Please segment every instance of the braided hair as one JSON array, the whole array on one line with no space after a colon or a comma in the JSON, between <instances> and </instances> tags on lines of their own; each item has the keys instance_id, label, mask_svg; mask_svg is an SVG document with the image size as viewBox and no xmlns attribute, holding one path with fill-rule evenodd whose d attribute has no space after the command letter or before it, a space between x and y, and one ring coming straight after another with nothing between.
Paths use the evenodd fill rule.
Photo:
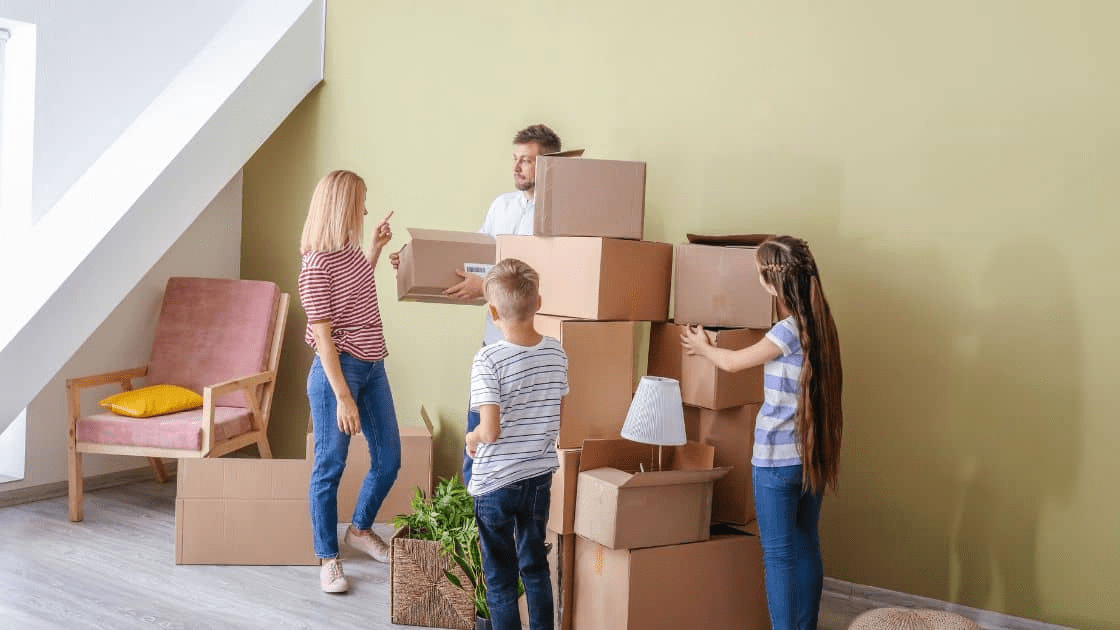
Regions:
<instances>
[{"instance_id":1,"label":"braided hair","mask_svg":"<svg viewBox=\"0 0 1120 630\"><path fill-rule=\"evenodd\" d=\"M775 289L782 309L794 318L798 329L803 361L799 384L796 427L803 464L803 487L819 493L827 488L836 489L843 420L841 400L842 388L842 372L837 331L822 287L816 263L806 241L789 236L777 236L761 244L757 252L757 263L761 279Z\"/></svg>"}]
</instances>

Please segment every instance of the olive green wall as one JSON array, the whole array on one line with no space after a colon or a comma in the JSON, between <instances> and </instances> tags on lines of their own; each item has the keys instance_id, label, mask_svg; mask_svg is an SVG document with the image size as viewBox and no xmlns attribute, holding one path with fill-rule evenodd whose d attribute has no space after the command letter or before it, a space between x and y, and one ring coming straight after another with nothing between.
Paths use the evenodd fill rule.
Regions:
<instances>
[{"instance_id":1,"label":"olive green wall","mask_svg":"<svg viewBox=\"0 0 1120 630\"><path fill-rule=\"evenodd\" d=\"M925 3L888 1L624 2L380 2L332 0L328 8L327 78L245 167L243 274L275 280L294 294L300 230L313 185L330 168L352 168L368 179L370 220L393 208L396 249L412 226L475 230L494 195L511 189L510 135L524 125L545 120L572 147L587 147L591 156L648 161L646 238L679 243L687 232L782 232L807 237L818 258L844 347L846 424L841 494L825 502L823 545L828 576L1077 627L1120 628L1120 471L1114 451L1120 436L1115 388L1120 349L1117 246L1120 140L1118 72L1120 3L1002 1ZM401 423L415 423L422 403L437 420L437 473L452 474L458 461L470 359L480 339L481 311L473 307L397 303L391 269L376 270L391 355L388 364ZM303 387L310 354L302 342L303 313L293 305L271 435L280 455L301 456L307 408Z\"/></svg>"}]
</instances>

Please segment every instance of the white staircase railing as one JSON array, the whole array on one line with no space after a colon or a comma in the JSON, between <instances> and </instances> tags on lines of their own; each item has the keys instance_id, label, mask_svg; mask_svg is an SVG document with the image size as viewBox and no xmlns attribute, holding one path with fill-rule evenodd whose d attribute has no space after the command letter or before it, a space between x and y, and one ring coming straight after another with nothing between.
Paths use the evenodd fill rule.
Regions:
<instances>
[{"instance_id":1,"label":"white staircase railing","mask_svg":"<svg viewBox=\"0 0 1120 630\"><path fill-rule=\"evenodd\" d=\"M0 291L4 304L0 311L0 372L5 380L0 392L0 432L32 400L85 340L206 207L215 196L323 76L324 0L248 0L196 57L20 241L0 249Z\"/></svg>"}]
</instances>

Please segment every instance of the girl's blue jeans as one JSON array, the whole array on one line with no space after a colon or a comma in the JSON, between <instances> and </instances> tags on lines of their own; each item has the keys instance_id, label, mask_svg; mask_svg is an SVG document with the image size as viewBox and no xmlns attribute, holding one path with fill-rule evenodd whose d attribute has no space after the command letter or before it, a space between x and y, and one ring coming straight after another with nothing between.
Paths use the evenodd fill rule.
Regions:
<instances>
[{"instance_id":1,"label":"girl's blue jeans","mask_svg":"<svg viewBox=\"0 0 1120 630\"><path fill-rule=\"evenodd\" d=\"M383 361L368 362L357 359L346 353L340 353L339 358L343 374L359 411L362 432L365 436L370 454L370 468L362 484L352 519L352 526L357 529L369 529L385 497L396 480L401 461L400 436L391 392ZM309 488L309 499L315 551L319 558L334 558L338 556L338 522L337 491L346 462L351 436L341 433L337 424L337 400L316 354L308 376L307 389L313 424L315 453Z\"/></svg>"},{"instance_id":2,"label":"girl's blue jeans","mask_svg":"<svg viewBox=\"0 0 1120 630\"><path fill-rule=\"evenodd\" d=\"M768 606L773 630L815 630L823 585L823 570L818 529L822 495L802 490L802 465L779 467L753 467L753 481L757 518L762 545Z\"/></svg>"}]
</instances>

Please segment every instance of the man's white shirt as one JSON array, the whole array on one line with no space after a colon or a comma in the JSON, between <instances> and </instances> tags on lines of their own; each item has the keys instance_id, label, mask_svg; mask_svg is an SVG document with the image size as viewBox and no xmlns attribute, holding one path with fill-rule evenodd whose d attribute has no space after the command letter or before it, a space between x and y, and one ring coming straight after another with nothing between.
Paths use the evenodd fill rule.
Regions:
<instances>
[{"instance_id":1,"label":"man's white shirt","mask_svg":"<svg viewBox=\"0 0 1120 630\"><path fill-rule=\"evenodd\" d=\"M479 232L495 237L502 235L533 235L535 200L527 200L523 191L513 191L498 196L491 204ZM495 325L490 317L489 310L485 308L484 346L503 339L502 333Z\"/></svg>"}]
</instances>

